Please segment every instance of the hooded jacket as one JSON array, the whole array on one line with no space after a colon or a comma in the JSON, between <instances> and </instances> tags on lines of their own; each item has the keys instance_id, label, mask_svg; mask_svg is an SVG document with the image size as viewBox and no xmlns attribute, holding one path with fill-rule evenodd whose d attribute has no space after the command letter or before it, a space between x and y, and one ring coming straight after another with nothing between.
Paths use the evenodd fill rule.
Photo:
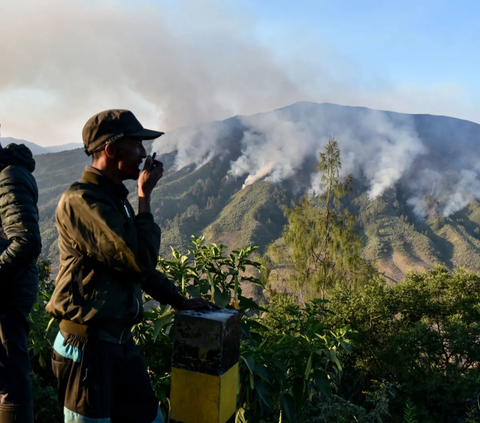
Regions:
<instances>
[{"instance_id":1,"label":"hooded jacket","mask_svg":"<svg viewBox=\"0 0 480 423\"><path fill-rule=\"evenodd\" d=\"M81 180L72 184L63 195L56 210L56 222L59 235L60 269L52 297L46 308L51 315L61 320L60 329L72 334L123 344L129 339L131 326L142 319L142 288L158 301L179 307L184 300L173 284L162 274L155 270L160 246L160 229L150 213L135 214L127 199L128 191L123 184L118 185L95 168L88 166Z\"/></svg>"},{"instance_id":2,"label":"hooded jacket","mask_svg":"<svg viewBox=\"0 0 480 423\"><path fill-rule=\"evenodd\" d=\"M0 313L11 310L20 310L23 314L27 315L35 302L38 288L38 271L36 260L41 251L41 241L38 222L38 190L36 182L32 174L35 168L35 163L31 151L24 145L11 144L0 150L0 224L3 228L5 239L0 239Z\"/></svg>"}]
</instances>

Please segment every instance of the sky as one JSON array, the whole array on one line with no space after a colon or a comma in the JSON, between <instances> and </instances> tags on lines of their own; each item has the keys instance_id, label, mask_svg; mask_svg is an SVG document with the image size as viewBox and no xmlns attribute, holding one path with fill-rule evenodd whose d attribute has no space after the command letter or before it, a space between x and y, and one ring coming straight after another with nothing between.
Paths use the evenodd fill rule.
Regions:
<instances>
[{"instance_id":1,"label":"sky","mask_svg":"<svg viewBox=\"0 0 480 423\"><path fill-rule=\"evenodd\" d=\"M132 110L145 127L167 131L202 122L267 111L303 100L360 106L409 113L439 114L480 122L479 81L480 58L478 54L480 2L470 1L431 0L394 2L385 0L290 1L278 0L0 0L0 122L3 136L27 140L43 146L81 142L81 129L90 116L104 109L125 108Z\"/></svg>"}]
</instances>

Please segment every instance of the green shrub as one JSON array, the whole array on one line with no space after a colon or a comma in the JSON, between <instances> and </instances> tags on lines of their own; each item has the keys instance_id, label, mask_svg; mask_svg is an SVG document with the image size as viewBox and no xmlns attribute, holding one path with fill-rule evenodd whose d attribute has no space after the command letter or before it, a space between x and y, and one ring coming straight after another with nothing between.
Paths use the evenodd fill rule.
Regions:
<instances>
[{"instance_id":1,"label":"green shrub","mask_svg":"<svg viewBox=\"0 0 480 423\"><path fill-rule=\"evenodd\" d=\"M39 288L37 301L34 305L30 314L29 350L31 361L31 377L32 381L35 411L35 423L54 423L63 421L63 411L58 401L56 389L58 385L51 369L51 356L53 341L56 335L58 328L49 315L45 312L45 306L50 299L52 294L54 285L50 278L51 270L50 265L50 261L42 259L38 259L39 273Z\"/></svg>"},{"instance_id":2,"label":"green shrub","mask_svg":"<svg viewBox=\"0 0 480 423\"><path fill-rule=\"evenodd\" d=\"M365 381L375 378L385 378L395 385L398 395L393 405L396 416L402 415L406 399L410 399L417 411L418 421L448 421L453 418L465 418L467 400L478 397L480 373L478 366L480 359L480 277L459 269L452 273L442 267L437 268L421 273L411 272L401 284L388 287L380 280L372 280L368 285L357 290L339 288L331 291L329 309L335 313L328 316L329 323L333 326L350 325L358 331L353 337L355 342L352 355L345 363L349 372L355 373Z\"/></svg>"},{"instance_id":3,"label":"green shrub","mask_svg":"<svg viewBox=\"0 0 480 423\"><path fill-rule=\"evenodd\" d=\"M261 267L260 263L251 258L256 248L250 247L233 251L227 255L225 245L205 245L202 238L194 238L186 256L172 248L173 260L159 259L160 269L175 282L186 296L206 298L222 306L235 307L242 315L242 328L239 393L239 408L236 418L238 422L279 421L280 416L284 422L308 421L318 414L318 409L310 407L310 403L329 404L341 378L342 370L341 357L350 351L349 337L350 331L348 327L333 331L324 324L325 300L315 300L304 305L298 305L292 296L278 295L272 297L271 304L261 307L251 299L243 296L240 281L262 285L255 275ZM153 309L145 313L143 322L134 328L134 337L144 357L157 394L163 401L165 413L168 407L170 364L172 341L170 331L174 312L167 306Z\"/></svg>"}]
</instances>

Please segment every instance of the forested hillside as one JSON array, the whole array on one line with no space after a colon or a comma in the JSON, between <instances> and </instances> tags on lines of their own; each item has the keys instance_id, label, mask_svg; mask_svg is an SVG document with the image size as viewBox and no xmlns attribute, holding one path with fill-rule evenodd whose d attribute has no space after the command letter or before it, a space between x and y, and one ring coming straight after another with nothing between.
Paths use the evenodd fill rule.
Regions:
<instances>
[{"instance_id":1,"label":"forested hillside","mask_svg":"<svg viewBox=\"0 0 480 423\"><path fill-rule=\"evenodd\" d=\"M174 131L159 139L153 146L165 164L166 172L153 194L153 209L156 220L163 228L162 255L169 254L170 246L182 248L189 242L191 235L205 234L209 241L222 242L232 248L254 245L264 247L280 237L285 222L283 208L306 192L320 191L315 165L320 151L331 136L336 138L342 152L344 172L353 173L354 181L352 193L343 200L351 213L357 217L357 229L364 240L364 256L395 282L402 280L408 270L431 268L436 264L443 264L450 268L461 266L476 272L480 271L480 205L474 198L480 190L476 177L476 164L479 154L480 125L452 118L426 115L407 115L326 104L297 103L283 109L249 117L236 117L220 122L214 122ZM40 191L39 203L44 247L43 254L55 264L58 260L54 212L58 199L71 182L80 178L84 167L90 160L81 149L37 156L36 176ZM127 182L134 203L135 183Z\"/></svg>"}]
</instances>

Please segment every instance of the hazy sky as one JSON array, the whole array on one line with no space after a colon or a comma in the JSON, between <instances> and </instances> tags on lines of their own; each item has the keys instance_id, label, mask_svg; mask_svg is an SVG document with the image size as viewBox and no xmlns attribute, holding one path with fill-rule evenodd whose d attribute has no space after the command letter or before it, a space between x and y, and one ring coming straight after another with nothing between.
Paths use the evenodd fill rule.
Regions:
<instances>
[{"instance_id":1,"label":"hazy sky","mask_svg":"<svg viewBox=\"0 0 480 423\"><path fill-rule=\"evenodd\" d=\"M270 110L301 100L356 105L412 113L442 114L480 122L479 85L480 56L477 52L480 35L480 1L423 0L394 2L386 0L289 1L283 0L188 0L0 0L0 119L2 135L25 139L46 146L81 141L81 130L87 119L96 112L109 108L130 108L145 126L166 131L195 123Z\"/></svg>"}]
</instances>

